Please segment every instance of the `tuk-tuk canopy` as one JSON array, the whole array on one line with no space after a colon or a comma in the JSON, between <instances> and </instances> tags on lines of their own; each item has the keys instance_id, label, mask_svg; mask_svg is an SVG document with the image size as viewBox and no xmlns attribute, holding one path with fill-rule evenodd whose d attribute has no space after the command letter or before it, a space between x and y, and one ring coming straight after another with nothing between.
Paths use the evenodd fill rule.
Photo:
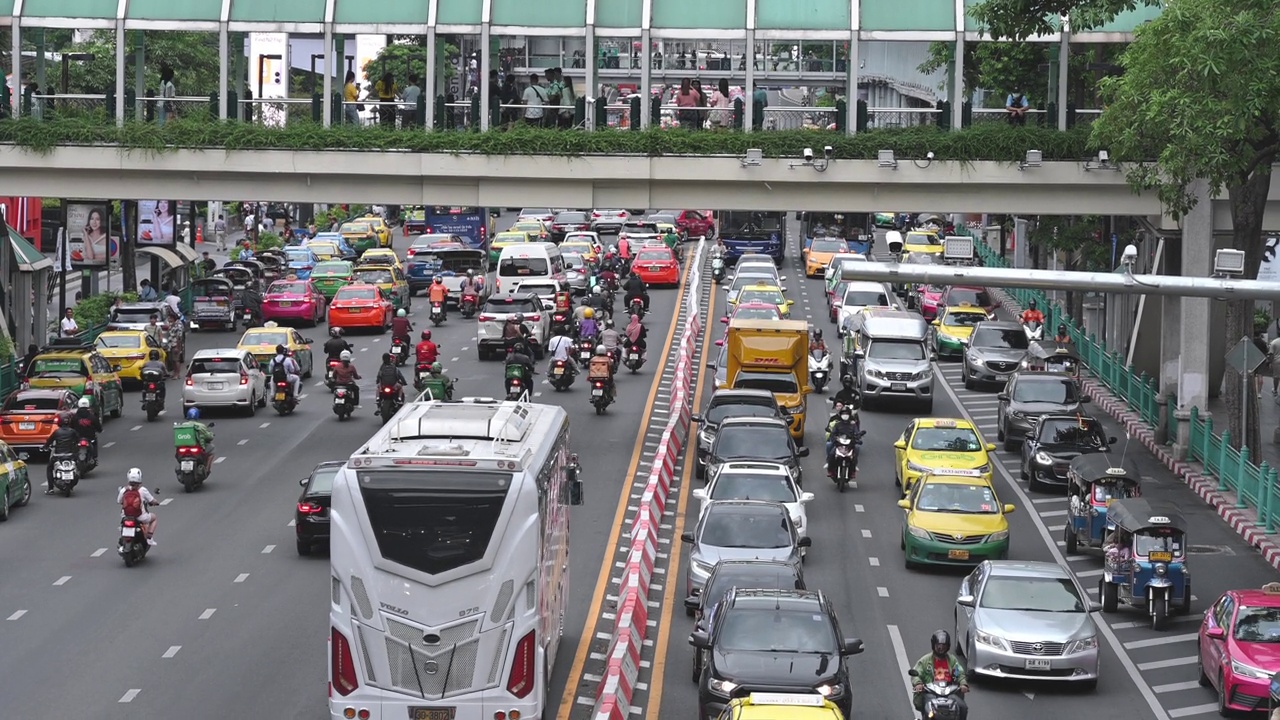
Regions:
<instances>
[{"instance_id":1,"label":"tuk-tuk canopy","mask_svg":"<svg viewBox=\"0 0 1280 720\"><path fill-rule=\"evenodd\" d=\"M1144 498L1115 500L1108 508L1108 522L1129 532L1135 532L1152 528L1172 528L1185 533L1188 525L1175 504L1164 502L1153 502Z\"/></svg>"},{"instance_id":2,"label":"tuk-tuk canopy","mask_svg":"<svg viewBox=\"0 0 1280 720\"><path fill-rule=\"evenodd\" d=\"M1079 363L1079 356L1072 343L1049 341L1037 341L1029 343L1028 351L1030 357L1042 360L1056 358L1069 359Z\"/></svg>"},{"instance_id":3,"label":"tuk-tuk canopy","mask_svg":"<svg viewBox=\"0 0 1280 720\"><path fill-rule=\"evenodd\" d=\"M1140 475L1133 461L1121 461L1110 453L1089 453L1074 458L1070 463L1068 477L1075 483L1112 482L1139 485L1141 481Z\"/></svg>"},{"instance_id":4,"label":"tuk-tuk canopy","mask_svg":"<svg viewBox=\"0 0 1280 720\"><path fill-rule=\"evenodd\" d=\"M237 267L246 269L258 278L262 277L264 268L263 265L255 260L237 260L228 262L224 265L224 269L227 268Z\"/></svg>"},{"instance_id":5,"label":"tuk-tuk canopy","mask_svg":"<svg viewBox=\"0 0 1280 720\"><path fill-rule=\"evenodd\" d=\"M235 285L243 286L251 283L255 281L256 277L250 269L239 266L225 266L214 271L211 275L210 280L219 277L224 277L229 280Z\"/></svg>"},{"instance_id":6,"label":"tuk-tuk canopy","mask_svg":"<svg viewBox=\"0 0 1280 720\"><path fill-rule=\"evenodd\" d=\"M230 297L233 292L233 282L225 276L214 276L193 280L191 284L193 297L225 296Z\"/></svg>"}]
</instances>

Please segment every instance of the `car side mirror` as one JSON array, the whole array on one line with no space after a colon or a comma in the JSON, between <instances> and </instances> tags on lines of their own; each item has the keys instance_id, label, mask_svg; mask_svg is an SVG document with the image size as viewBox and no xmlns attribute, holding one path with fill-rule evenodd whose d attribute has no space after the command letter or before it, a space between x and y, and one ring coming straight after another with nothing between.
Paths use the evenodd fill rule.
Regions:
<instances>
[{"instance_id":1,"label":"car side mirror","mask_svg":"<svg viewBox=\"0 0 1280 720\"><path fill-rule=\"evenodd\" d=\"M899 440L894 443L894 448L897 450L906 450L906 442L903 440Z\"/></svg>"},{"instance_id":2,"label":"car side mirror","mask_svg":"<svg viewBox=\"0 0 1280 720\"><path fill-rule=\"evenodd\" d=\"M720 339L720 340L715 341L715 345L718 347L723 347L724 343L724 339Z\"/></svg>"},{"instance_id":3,"label":"car side mirror","mask_svg":"<svg viewBox=\"0 0 1280 720\"><path fill-rule=\"evenodd\" d=\"M120 372L122 369L122 365L120 364L113 364L112 366L112 370L116 372Z\"/></svg>"},{"instance_id":4,"label":"car side mirror","mask_svg":"<svg viewBox=\"0 0 1280 720\"><path fill-rule=\"evenodd\" d=\"M1094 613L1100 611L1102 607L1100 603L1095 601L1089 601L1086 606L1086 611L1090 613Z\"/></svg>"},{"instance_id":5,"label":"car side mirror","mask_svg":"<svg viewBox=\"0 0 1280 720\"><path fill-rule=\"evenodd\" d=\"M812 501L816 498L815 494L811 492L803 492L800 497L800 503L804 504Z\"/></svg>"},{"instance_id":6,"label":"car side mirror","mask_svg":"<svg viewBox=\"0 0 1280 720\"><path fill-rule=\"evenodd\" d=\"M801 447L796 450L796 456L802 458L809 457L810 452L808 447Z\"/></svg>"},{"instance_id":7,"label":"car side mirror","mask_svg":"<svg viewBox=\"0 0 1280 720\"><path fill-rule=\"evenodd\" d=\"M797 543L797 547L802 548L807 548L812 546L812 542L811 538L806 536L798 539Z\"/></svg>"},{"instance_id":8,"label":"car side mirror","mask_svg":"<svg viewBox=\"0 0 1280 720\"><path fill-rule=\"evenodd\" d=\"M847 656L861 654L864 650L864 645L862 640L857 638L847 638L842 641L841 654Z\"/></svg>"},{"instance_id":9,"label":"car side mirror","mask_svg":"<svg viewBox=\"0 0 1280 720\"><path fill-rule=\"evenodd\" d=\"M30 454L28 453L23 452L18 454L18 458L23 461L27 461L30 457Z\"/></svg>"},{"instance_id":10,"label":"car side mirror","mask_svg":"<svg viewBox=\"0 0 1280 720\"><path fill-rule=\"evenodd\" d=\"M936 319L930 323L932 326L939 327L941 326L941 321Z\"/></svg>"},{"instance_id":11,"label":"car side mirror","mask_svg":"<svg viewBox=\"0 0 1280 720\"><path fill-rule=\"evenodd\" d=\"M700 605L698 597L692 595L685 598L684 605L686 609L692 612L696 612Z\"/></svg>"},{"instance_id":12,"label":"car side mirror","mask_svg":"<svg viewBox=\"0 0 1280 720\"><path fill-rule=\"evenodd\" d=\"M702 500L708 500L708 494L706 488L697 488L692 491L692 495L695 499Z\"/></svg>"},{"instance_id":13,"label":"car side mirror","mask_svg":"<svg viewBox=\"0 0 1280 720\"><path fill-rule=\"evenodd\" d=\"M303 487L304 487L308 484L309 478L303 478L299 480L299 485Z\"/></svg>"},{"instance_id":14,"label":"car side mirror","mask_svg":"<svg viewBox=\"0 0 1280 720\"><path fill-rule=\"evenodd\" d=\"M859 349L854 351L854 358L861 359L865 358L865 352Z\"/></svg>"},{"instance_id":15,"label":"car side mirror","mask_svg":"<svg viewBox=\"0 0 1280 720\"><path fill-rule=\"evenodd\" d=\"M974 596L970 595L965 595L957 598L956 603L961 606L971 608L975 607L976 601Z\"/></svg>"},{"instance_id":16,"label":"car side mirror","mask_svg":"<svg viewBox=\"0 0 1280 720\"><path fill-rule=\"evenodd\" d=\"M1016 508L1015 504L1004 504L1003 509L1003 514L1009 514L1015 512Z\"/></svg>"},{"instance_id":17,"label":"car side mirror","mask_svg":"<svg viewBox=\"0 0 1280 720\"><path fill-rule=\"evenodd\" d=\"M729 316L726 315L721 318L721 323L726 325L729 324L730 320Z\"/></svg>"},{"instance_id":18,"label":"car side mirror","mask_svg":"<svg viewBox=\"0 0 1280 720\"><path fill-rule=\"evenodd\" d=\"M1206 630L1206 636L1212 639L1220 640L1225 638L1225 631L1220 627L1213 627Z\"/></svg>"},{"instance_id":19,"label":"car side mirror","mask_svg":"<svg viewBox=\"0 0 1280 720\"><path fill-rule=\"evenodd\" d=\"M699 414L692 414L690 417L690 423L699 423L703 422L703 417Z\"/></svg>"},{"instance_id":20,"label":"car side mirror","mask_svg":"<svg viewBox=\"0 0 1280 720\"><path fill-rule=\"evenodd\" d=\"M985 448L988 453L996 451L996 445L991 443L987 443Z\"/></svg>"},{"instance_id":21,"label":"car side mirror","mask_svg":"<svg viewBox=\"0 0 1280 720\"><path fill-rule=\"evenodd\" d=\"M684 532L681 536L681 541L685 543L694 543L694 532Z\"/></svg>"},{"instance_id":22,"label":"car side mirror","mask_svg":"<svg viewBox=\"0 0 1280 720\"><path fill-rule=\"evenodd\" d=\"M905 499L902 499L897 502L897 506L905 510L910 510L911 505L909 500Z\"/></svg>"},{"instance_id":23,"label":"car side mirror","mask_svg":"<svg viewBox=\"0 0 1280 720\"><path fill-rule=\"evenodd\" d=\"M1091 403L1091 399L1089 395L1085 395L1081 397L1080 401L1082 404Z\"/></svg>"},{"instance_id":24,"label":"car side mirror","mask_svg":"<svg viewBox=\"0 0 1280 720\"><path fill-rule=\"evenodd\" d=\"M308 345L314 343L314 340L310 338L303 338L303 343Z\"/></svg>"},{"instance_id":25,"label":"car side mirror","mask_svg":"<svg viewBox=\"0 0 1280 720\"><path fill-rule=\"evenodd\" d=\"M779 275L779 281L783 281L787 280L787 276L783 275ZM785 291L785 288L782 288L783 291Z\"/></svg>"},{"instance_id":26,"label":"car side mirror","mask_svg":"<svg viewBox=\"0 0 1280 720\"><path fill-rule=\"evenodd\" d=\"M1116 444L1118 440L1116 436L1112 436L1108 438L1108 445L1112 445Z\"/></svg>"},{"instance_id":27,"label":"car side mirror","mask_svg":"<svg viewBox=\"0 0 1280 720\"><path fill-rule=\"evenodd\" d=\"M997 399L1001 401L1008 401L1010 397L1008 393L1002 392L997 394Z\"/></svg>"},{"instance_id":28,"label":"car side mirror","mask_svg":"<svg viewBox=\"0 0 1280 720\"><path fill-rule=\"evenodd\" d=\"M709 633L702 631L695 631L689 635L689 642L692 647L699 649L708 649L711 647L711 643Z\"/></svg>"},{"instance_id":29,"label":"car side mirror","mask_svg":"<svg viewBox=\"0 0 1280 720\"><path fill-rule=\"evenodd\" d=\"M709 362L705 364L706 369L710 369L715 370L716 366L714 362Z\"/></svg>"}]
</instances>

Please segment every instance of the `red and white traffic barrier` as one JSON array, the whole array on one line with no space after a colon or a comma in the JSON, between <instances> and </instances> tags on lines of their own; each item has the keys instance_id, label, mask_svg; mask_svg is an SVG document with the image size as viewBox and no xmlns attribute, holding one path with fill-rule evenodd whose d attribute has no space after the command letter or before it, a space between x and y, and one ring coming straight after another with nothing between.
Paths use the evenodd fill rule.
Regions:
<instances>
[{"instance_id":1,"label":"red and white traffic barrier","mask_svg":"<svg viewBox=\"0 0 1280 720\"><path fill-rule=\"evenodd\" d=\"M648 596L656 558L661 521L667 507L677 465L688 435L691 417L693 362L703 324L700 316L701 270L705 247L705 238L698 244L690 261L692 265L685 291L686 320L680 336L674 369L668 420L653 458L651 469L630 528L630 544L619 587L616 620L593 713L593 720L629 720L640 664L640 657L648 628Z\"/></svg>"}]
</instances>

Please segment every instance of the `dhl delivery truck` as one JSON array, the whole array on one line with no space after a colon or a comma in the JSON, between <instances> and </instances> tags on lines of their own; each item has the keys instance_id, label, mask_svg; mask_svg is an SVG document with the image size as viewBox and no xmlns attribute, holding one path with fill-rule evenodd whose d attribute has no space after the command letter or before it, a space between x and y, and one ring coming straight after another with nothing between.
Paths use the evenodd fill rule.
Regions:
<instances>
[{"instance_id":1,"label":"dhl delivery truck","mask_svg":"<svg viewBox=\"0 0 1280 720\"><path fill-rule=\"evenodd\" d=\"M812 391L808 375L809 328L807 322L782 320L732 319L726 335L727 359L726 386L739 389L761 389L773 392L780 406L791 414L791 434L800 445L804 442L806 395Z\"/></svg>"}]
</instances>

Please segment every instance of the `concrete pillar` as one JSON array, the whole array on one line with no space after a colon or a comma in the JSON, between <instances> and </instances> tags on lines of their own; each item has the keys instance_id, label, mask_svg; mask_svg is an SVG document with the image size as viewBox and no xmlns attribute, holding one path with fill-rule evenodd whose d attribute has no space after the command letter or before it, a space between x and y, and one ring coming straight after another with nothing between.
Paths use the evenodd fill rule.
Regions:
<instances>
[{"instance_id":1,"label":"concrete pillar","mask_svg":"<svg viewBox=\"0 0 1280 720\"><path fill-rule=\"evenodd\" d=\"M137 42L135 50L135 109L135 121L142 121L145 117L144 111L145 93L145 34L141 31L134 31Z\"/></svg>"},{"instance_id":2,"label":"concrete pillar","mask_svg":"<svg viewBox=\"0 0 1280 720\"><path fill-rule=\"evenodd\" d=\"M14 17L11 29L11 60L12 66L10 80L12 84L12 96L14 100L12 110L13 117L20 117L22 109L21 95L23 90L21 69L22 65L20 18Z\"/></svg>"},{"instance_id":3,"label":"concrete pillar","mask_svg":"<svg viewBox=\"0 0 1280 720\"><path fill-rule=\"evenodd\" d=\"M755 116L754 100L755 80L755 33L754 29L748 29L746 36L746 49L748 56L745 66L743 132L752 132L754 128Z\"/></svg>"},{"instance_id":4,"label":"concrete pillar","mask_svg":"<svg viewBox=\"0 0 1280 720\"><path fill-rule=\"evenodd\" d=\"M51 95L61 92L61 88L55 89L49 87L47 81L47 61L45 37L47 31L43 28L39 28L34 31L35 57L35 80L40 89L41 94ZM16 91L21 92L20 88Z\"/></svg>"},{"instance_id":5,"label":"concrete pillar","mask_svg":"<svg viewBox=\"0 0 1280 720\"><path fill-rule=\"evenodd\" d=\"M848 115L846 129L849 136L857 133L859 91L858 87L859 69L859 33L855 30L851 35L847 57L846 97Z\"/></svg>"},{"instance_id":6,"label":"concrete pillar","mask_svg":"<svg viewBox=\"0 0 1280 720\"><path fill-rule=\"evenodd\" d=\"M480 94L479 105L481 115L479 127L482 132L490 130L490 103L489 70L492 64L490 44L491 40L491 27L487 17L481 27L479 75L478 84L478 90ZM548 108L544 110L544 120L549 120L559 112Z\"/></svg>"},{"instance_id":7,"label":"concrete pillar","mask_svg":"<svg viewBox=\"0 0 1280 720\"><path fill-rule=\"evenodd\" d=\"M954 60L952 64L951 90L950 97L952 104L951 110L952 116L950 128L954 131L962 129L963 111L963 104L966 98L966 89L964 85L964 67L965 39L963 31L957 33L954 49Z\"/></svg>"},{"instance_id":8,"label":"concrete pillar","mask_svg":"<svg viewBox=\"0 0 1280 720\"><path fill-rule=\"evenodd\" d=\"M437 36L435 26L430 26L427 30L426 53L427 68L423 82L423 91L426 98L426 110L425 127L427 131L434 130L436 97L438 90L437 71ZM340 57L338 65L341 72L342 61Z\"/></svg>"},{"instance_id":9,"label":"concrete pillar","mask_svg":"<svg viewBox=\"0 0 1280 720\"><path fill-rule=\"evenodd\" d=\"M230 64L231 46L228 25L220 22L219 34L219 118L224 121L228 119L230 114L228 104L230 85ZM326 126L328 125L326 112Z\"/></svg>"},{"instance_id":10,"label":"concrete pillar","mask_svg":"<svg viewBox=\"0 0 1280 720\"><path fill-rule=\"evenodd\" d=\"M643 131L651 126L651 113L650 108L652 88L652 44L651 31L646 28L641 31L641 40L643 51L643 64L641 68L641 79L639 91L641 102L640 127ZM619 102L624 102L621 97Z\"/></svg>"},{"instance_id":11,"label":"concrete pillar","mask_svg":"<svg viewBox=\"0 0 1280 720\"><path fill-rule=\"evenodd\" d=\"M596 78L594 13L585 28L584 45L584 77L583 90L577 94L585 100L584 111L584 120L587 132L595 130L593 110L594 100L600 91ZM646 49L644 53L644 62L652 64L652 49ZM648 111L644 103L647 97L642 102L642 115ZM591 6L593 13L595 6Z\"/></svg>"},{"instance_id":12,"label":"concrete pillar","mask_svg":"<svg viewBox=\"0 0 1280 720\"><path fill-rule=\"evenodd\" d=\"M1178 378L1177 385L1177 409L1174 416L1178 423L1174 452L1177 457L1184 458L1190 443L1189 408L1198 407L1201 418L1209 416L1208 408L1211 344L1209 340L1212 319L1210 298L1181 298ZM1200 180L1193 183L1189 189L1197 200L1195 207L1182 220L1181 275L1207 278L1212 272L1214 250L1211 201L1207 182Z\"/></svg>"},{"instance_id":13,"label":"concrete pillar","mask_svg":"<svg viewBox=\"0 0 1280 720\"><path fill-rule=\"evenodd\" d=\"M1061 37L1058 53L1057 70L1058 74L1057 81L1057 126L1060 131L1067 131L1067 110L1069 79L1069 65L1070 53L1069 32L1064 28Z\"/></svg>"}]
</instances>

